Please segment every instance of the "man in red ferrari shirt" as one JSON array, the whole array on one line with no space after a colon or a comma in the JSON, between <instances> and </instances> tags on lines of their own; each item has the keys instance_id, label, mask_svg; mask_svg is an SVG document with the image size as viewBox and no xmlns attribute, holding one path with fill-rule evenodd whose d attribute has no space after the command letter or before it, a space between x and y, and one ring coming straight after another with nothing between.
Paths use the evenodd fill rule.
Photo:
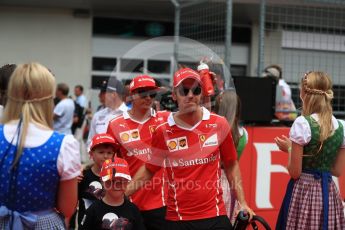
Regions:
<instances>
[{"instance_id":1,"label":"man in red ferrari shirt","mask_svg":"<svg viewBox=\"0 0 345 230\"><path fill-rule=\"evenodd\" d=\"M113 119L109 124L107 133L113 136L120 145L120 156L124 158L129 164L130 172L133 177L138 170L144 164L151 158L151 145L152 135L156 127L167 120L168 112L156 112L152 108L153 101L158 88L153 78L146 75L134 77L129 86L130 95L132 99L132 106L131 110L123 112L123 115ZM154 230L162 229L165 219L166 210L165 203L166 189L164 192L164 179L163 174L164 170L162 167L147 184L130 197L132 202L137 205L142 214L146 228Z\"/></svg>"},{"instance_id":2,"label":"man in red ferrari shirt","mask_svg":"<svg viewBox=\"0 0 345 230\"><path fill-rule=\"evenodd\" d=\"M167 122L157 127L153 135L151 147L152 151L152 158L143 166L139 169L133 180L129 185L126 192L127 195L131 194L137 189L138 183L148 180L165 165L168 179L168 192L166 221L164 230L177 229L231 229L231 224L226 215L225 207L222 198L222 191L220 181L220 167L222 162L224 167L230 186L235 189L238 200L243 209L247 210L252 218L253 211L247 206L242 189L241 178L236 152L231 135L231 130L225 118L211 113L200 105L201 95L201 82L199 74L192 69L187 68L176 71L173 81L173 98L177 101L179 110L175 113L170 113Z\"/></svg>"}]
</instances>

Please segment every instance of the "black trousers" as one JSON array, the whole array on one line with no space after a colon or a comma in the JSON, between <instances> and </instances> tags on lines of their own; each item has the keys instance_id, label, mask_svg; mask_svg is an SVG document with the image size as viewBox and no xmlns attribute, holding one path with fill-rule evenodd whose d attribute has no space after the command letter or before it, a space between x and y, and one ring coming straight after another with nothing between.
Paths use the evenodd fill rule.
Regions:
<instances>
[{"instance_id":1,"label":"black trousers","mask_svg":"<svg viewBox=\"0 0 345 230\"><path fill-rule=\"evenodd\" d=\"M166 223L164 227L164 230L231 230L233 229L231 224L230 221L227 216L219 216L217 217L204 219L187 221L172 221L166 220Z\"/></svg>"}]
</instances>

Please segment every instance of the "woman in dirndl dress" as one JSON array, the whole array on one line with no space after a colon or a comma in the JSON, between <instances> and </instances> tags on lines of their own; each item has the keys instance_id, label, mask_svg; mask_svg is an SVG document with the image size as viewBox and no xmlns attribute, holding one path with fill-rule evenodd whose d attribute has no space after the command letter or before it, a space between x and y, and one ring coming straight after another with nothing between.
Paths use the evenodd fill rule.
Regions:
<instances>
[{"instance_id":1,"label":"woman in dirndl dress","mask_svg":"<svg viewBox=\"0 0 345 230\"><path fill-rule=\"evenodd\" d=\"M345 153L344 122L336 119L332 114L332 110L331 101L333 97L332 84L328 75L323 72L308 72L302 79L300 96L303 103L302 112L302 116L298 117L293 124L290 131L290 142L285 140L285 146L289 146L289 162L287 168L291 178L288 184L286 193L278 217L276 228L280 230L289 229L345 229L345 220L342 202L338 189L332 179L332 176L339 176L343 170L345 163ZM284 139L276 138L276 141L281 150L286 150L284 143Z\"/></svg>"},{"instance_id":2,"label":"woman in dirndl dress","mask_svg":"<svg viewBox=\"0 0 345 230\"><path fill-rule=\"evenodd\" d=\"M72 135L64 135L53 131L53 100L55 87L55 79L48 69L37 63L18 65L10 79L8 87L8 100L4 110L3 123L0 128L0 230L15 230L30 229L41 230L52 229L56 230L65 229L64 217L70 217L75 210L77 199L77 177L80 172L80 162L79 145Z\"/></svg>"}]
</instances>

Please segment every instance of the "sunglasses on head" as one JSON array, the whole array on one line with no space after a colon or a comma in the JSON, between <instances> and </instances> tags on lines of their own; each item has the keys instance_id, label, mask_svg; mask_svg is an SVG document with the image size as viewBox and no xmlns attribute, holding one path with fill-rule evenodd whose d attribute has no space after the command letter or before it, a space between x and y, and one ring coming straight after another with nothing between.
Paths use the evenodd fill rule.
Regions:
<instances>
[{"instance_id":1,"label":"sunglasses on head","mask_svg":"<svg viewBox=\"0 0 345 230\"><path fill-rule=\"evenodd\" d=\"M202 90L200 86L189 88L187 88L182 86L178 88L179 93L181 96L185 96L188 95L189 91L191 91L193 95L197 96L201 94Z\"/></svg>"},{"instance_id":2,"label":"sunglasses on head","mask_svg":"<svg viewBox=\"0 0 345 230\"><path fill-rule=\"evenodd\" d=\"M148 96L151 98L155 98L156 96L156 92L155 92L151 90L139 90L141 89L137 90L136 95L137 93L140 97L141 98L146 98Z\"/></svg>"}]
</instances>

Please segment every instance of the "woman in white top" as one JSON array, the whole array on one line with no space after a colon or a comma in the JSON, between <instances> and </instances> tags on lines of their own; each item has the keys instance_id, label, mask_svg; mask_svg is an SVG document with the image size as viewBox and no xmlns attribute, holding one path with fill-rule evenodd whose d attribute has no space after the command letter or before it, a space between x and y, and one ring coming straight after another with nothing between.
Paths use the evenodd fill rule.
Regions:
<instances>
[{"instance_id":1,"label":"woman in white top","mask_svg":"<svg viewBox=\"0 0 345 230\"><path fill-rule=\"evenodd\" d=\"M3 124L0 128L0 229L65 229L64 217L69 217L74 213L77 201L77 177L80 171L79 143L70 135L64 135L53 131L53 98L55 86L55 79L47 68L37 63L29 63L17 67L11 77L8 87L8 100L4 111Z\"/></svg>"},{"instance_id":2,"label":"woman in white top","mask_svg":"<svg viewBox=\"0 0 345 230\"><path fill-rule=\"evenodd\" d=\"M332 82L330 78L326 73L318 71L312 71L306 73L301 80L301 86L300 97L303 103L302 111L302 115L295 120L290 130L290 141L285 137L281 138L277 137L276 141L280 149L288 152L289 157L287 169L291 178L288 184L278 217L277 222L276 229L345 229L345 221L341 196L331 176L340 176L345 165L345 151L344 122L336 120L332 114L333 111L331 102L333 98Z\"/></svg>"}]
</instances>

